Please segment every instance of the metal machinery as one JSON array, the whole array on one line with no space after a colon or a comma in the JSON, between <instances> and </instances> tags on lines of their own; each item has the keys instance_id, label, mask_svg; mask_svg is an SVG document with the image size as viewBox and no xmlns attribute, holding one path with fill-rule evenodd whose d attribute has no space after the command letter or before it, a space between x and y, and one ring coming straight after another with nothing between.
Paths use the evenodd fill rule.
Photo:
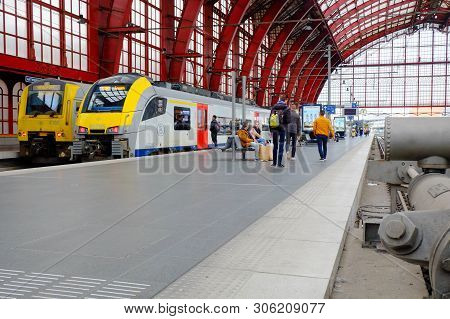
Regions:
<instances>
[{"instance_id":1,"label":"metal machinery","mask_svg":"<svg viewBox=\"0 0 450 319\"><path fill-rule=\"evenodd\" d=\"M450 179L446 172L450 165L450 118L387 118L385 125L384 150L384 159L369 161L368 170L368 179L388 183L393 194L400 195L402 209L398 212L392 207L390 214L384 216L380 224L378 232L381 241L385 249L393 255L408 262L419 265L428 270L433 298L450 298ZM401 195L401 188L406 191Z\"/></svg>"}]
</instances>

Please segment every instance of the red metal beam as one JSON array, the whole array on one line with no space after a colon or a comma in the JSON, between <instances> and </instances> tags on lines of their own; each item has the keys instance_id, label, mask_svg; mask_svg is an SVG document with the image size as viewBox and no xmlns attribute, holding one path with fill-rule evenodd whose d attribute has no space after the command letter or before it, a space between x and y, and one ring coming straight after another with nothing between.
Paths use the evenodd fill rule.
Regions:
<instances>
[{"instance_id":1,"label":"red metal beam","mask_svg":"<svg viewBox=\"0 0 450 319\"><path fill-rule=\"evenodd\" d=\"M347 4L347 7L349 3L354 2L354 0L338 0L325 10L324 9L324 14L327 18L328 17L332 14L333 14L335 10L339 9L343 4Z\"/></svg>"},{"instance_id":2,"label":"red metal beam","mask_svg":"<svg viewBox=\"0 0 450 319\"><path fill-rule=\"evenodd\" d=\"M243 64L241 70L240 76L249 76L252 69L260 47L265 37L272 26L277 17L281 11L289 2L289 0L277 0L268 8L261 20L261 22L258 26L254 32L244 57ZM237 88L238 96L242 96L242 84L239 84Z\"/></svg>"},{"instance_id":3,"label":"red metal beam","mask_svg":"<svg viewBox=\"0 0 450 319\"><path fill-rule=\"evenodd\" d=\"M175 58L171 60L169 75L170 81L176 82L180 82L182 78L184 72L186 60L186 56L192 34L193 34L196 21L199 13L204 2L204 0L188 0L190 1L185 1L185 5L183 11L181 19L178 26L176 38L175 42L173 46L173 55L181 57L182 58Z\"/></svg>"},{"instance_id":4,"label":"red metal beam","mask_svg":"<svg viewBox=\"0 0 450 319\"><path fill-rule=\"evenodd\" d=\"M215 70L219 70L224 68L227 54L231 46L240 24L250 4L251 0L239 0L234 3L233 7L230 12L225 21L225 25L220 33L220 41L218 45L215 53L216 57L214 61L212 69ZM211 74L210 85L210 90L214 91L218 91L219 89L222 74L219 72Z\"/></svg>"},{"instance_id":5,"label":"red metal beam","mask_svg":"<svg viewBox=\"0 0 450 319\"><path fill-rule=\"evenodd\" d=\"M408 24L405 24L387 29L377 33L371 36L356 43L345 51L343 52L344 60L350 56L358 50L363 48L366 45L379 39L386 35L399 31L408 27ZM317 101L318 97L320 94L322 89L326 82L326 78L327 77L323 78L318 86L316 91L313 96L312 101L313 102ZM335 68L340 62L333 63L333 68ZM320 72L325 74L325 69L324 72Z\"/></svg>"},{"instance_id":6,"label":"red metal beam","mask_svg":"<svg viewBox=\"0 0 450 319\"><path fill-rule=\"evenodd\" d=\"M308 80L312 82L307 89L303 92L303 96L306 96L306 100L311 102L315 102L316 100L315 96L318 89L322 82L325 82L328 77L328 60L327 58L321 61L324 62L318 66L313 78ZM333 72L334 68L340 61L339 57L335 54L333 54L331 63L332 65L331 71Z\"/></svg>"},{"instance_id":7,"label":"red metal beam","mask_svg":"<svg viewBox=\"0 0 450 319\"><path fill-rule=\"evenodd\" d=\"M291 68L290 76L286 90L288 96L293 96L292 92L299 76L302 71L305 64L309 57L313 55L313 60L319 57L319 54L324 54L324 52L315 53L315 52L320 46L324 40L325 35L323 30L322 35L320 35L307 45L305 50L293 65Z\"/></svg>"},{"instance_id":8,"label":"red metal beam","mask_svg":"<svg viewBox=\"0 0 450 319\"><path fill-rule=\"evenodd\" d=\"M392 33L405 29L410 25L408 24L402 24L404 25L400 25L386 29L380 31L368 37L357 42L349 47L344 49L343 54L344 60L350 56L357 51L363 48L364 46L381 38Z\"/></svg>"},{"instance_id":9,"label":"red metal beam","mask_svg":"<svg viewBox=\"0 0 450 319\"><path fill-rule=\"evenodd\" d=\"M368 7L373 5L374 3L378 4L382 4L383 3L378 0L371 0L359 5L352 9L341 15L330 24L330 29L333 31L337 29L343 22L350 19L354 16L358 14L364 9ZM332 19L336 16L337 16L339 12L337 11L330 16L326 16ZM324 14L327 15L327 11L325 11ZM417 0L413 0L411 1L415 1Z\"/></svg>"},{"instance_id":10,"label":"red metal beam","mask_svg":"<svg viewBox=\"0 0 450 319\"><path fill-rule=\"evenodd\" d=\"M294 82L294 83L294 87L298 80L298 84L295 89L295 93L291 94L291 95L296 101L300 99L307 84L308 84L310 75L316 71L316 67L320 62L325 54L325 52L319 52L312 52L306 56L311 59L308 63L303 65L299 71L299 75L301 72L302 74L296 77L291 75L290 83Z\"/></svg>"},{"instance_id":11,"label":"red metal beam","mask_svg":"<svg viewBox=\"0 0 450 319\"><path fill-rule=\"evenodd\" d=\"M320 72L318 79L318 83L316 79L316 84L313 85L313 88L311 93L312 95L310 98L312 102L313 103L317 102L318 97L321 92L324 85L328 77L327 72L328 74L328 69L327 64L325 64ZM338 66L340 62L336 59L334 63L332 59L332 74L334 70L337 66Z\"/></svg>"},{"instance_id":12,"label":"red metal beam","mask_svg":"<svg viewBox=\"0 0 450 319\"><path fill-rule=\"evenodd\" d=\"M124 33L115 34L103 33L99 33L100 44L99 53L99 61L100 67L99 74L100 78L108 77L118 72L122 47L123 45ZM100 0L100 10L99 25L100 29L123 28L130 20L132 4L133 0ZM96 54L95 52L91 54Z\"/></svg>"},{"instance_id":13,"label":"red metal beam","mask_svg":"<svg viewBox=\"0 0 450 319\"><path fill-rule=\"evenodd\" d=\"M143 28L138 26L132 26L130 27L119 27L111 28L99 29L99 32L104 33L110 33L112 34L116 33L117 34L121 33L125 34L134 33L144 33L147 31Z\"/></svg>"},{"instance_id":14,"label":"red metal beam","mask_svg":"<svg viewBox=\"0 0 450 319\"><path fill-rule=\"evenodd\" d=\"M361 33L356 33L341 43L339 45L340 48L346 48L348 44L352 43L355 40L360 37L361 37ZM383 25L388 25L393 22L396 22L398 19L398 17L394 17L392 18L386 19L383 23ZM364 29L364 33L368 33L380 27L380 25L376 24L368 28ZM386 32L384 31L388 29L384 29L379 32L384 32L385 34L389 34L393 32ZM405 22L402 26L409 26L409 24Z\"/></svg>"},{"instance_id":15,"label":"red metal beam","mask_svg":"<svg viewBox=\"0 0 450 319\"><path fill-rule=\"evenodd\" d=\"M99 35L98 30L100 27L100 23L102 14L100 12L100 0L90 0L88 8L89 12L88 16L89 18L88 25L89 23L88 32L88 70L91 72L95 72L98 77L99 73L100 62L99 60L100 56L99 55L100 50Z\"/></svg>"},{"instance_id":16,"label":"red metal beam","mask_svg":"<svg viewBox=\"0 0 450 319\"><path fill-rule=\"evenodd\" d=\"M204 44L203 48L204 58L203 68L202 85L204 88L208 88L209 84L208 67L212 65L213 57L214 54L213 49L213 38L214 22L213 17L214 3L211 1L206 1L203 8L204 16L204 23L203 27L204 37Z\"/></svg>"},{"instance_id":17,"label":"red metal beam","mask_svg":"<svg viewBox=\"0 0 450 319\"><path fill-rule=\"evenodd\" d=\"M304 44L314 32L318 28L320 27L320 23L316 22L313 26L314 30L310 31L303 31L300 35L295 41L290 48L287 54L283 57L282 62L277 78L275 82L274 95L272 98L271 104L276 103L277 97L282 91L282 87L285 80L290 67L292 64L297 54L303 46Z\"/></svg>"},{"instance_id":18,"label":"red metal beam","mask_svg":"<svg viewBox=\"0 0 450 319\"><path fill-rule=\"evenodd\" d=\"M336 40L335 41L334 35L330 28L327 19L326 21L326 17L320 7L317 0L314 0L315 6L317 9L317 11L324 24L324 26L327 32L330 39L330 41L337 53L341 58L342 61L342 57L341 54L339 50L339 47Z\"/></svg>"},{"instance_id":19,"label":"red metal beam","mask_svg":"<svg viewBox=\"0 0 450 319\"><path fill-rule=\"evenodd\" d=\"M58 77L65 79L76 81L91 82L95 82L98 78L98 73L82 71L66 67L59 66L17 57L4 54L0 54L0 70L7 71L11 71L15 73L27 75L32 75L38 77L48 76L49 77Z\"/></svg>"},{"instance_id":20,"label":"red metal beam","mask_svg":"<svg viewBox=\"0 0 450 319\"><path fill-rule=\"evenodd\" d=\"M320 58L315 60L316 61L314 65L311 69L306 70L299 80L296 92L294 95L294 99L297 101L305 102L309 103L310 102L308 98L310 91L317 79L320 72L320 65L326 64L326 60L322 55Z\"/></svg>"},{"instance_id":21,"label":"red metal beam","mask_svg":"<svg viewBox=\"0 0 450 319\"><path fill-rule=\"evenodd\" d=\"M357 20L349 25L339 32L335 34L336 41L338 41L351 31L364 23L365 21L378 18L383 17L383 13L389 11L389 14L395 14L402 11L403 9L393 10L405 4L403 1L399 3L395 4L380 10L372 13ZM408 13L403 15L396 15L396 18L399 19L410 16ZM383 22L374 25L380 25L384 24L384 20ZM365 32L366 29L362 29L362 32ZM409 3L413 1L409 1Z\"/></svg>"},{"instance_id":22,"label":"red metal beam","mask_svg":"<svg viewBox=\"0 0 450 319\"><path fill-rule=\"evenodd\" d=\"M313 1L308 0L305 4L292 18L295 22L290 22L284 25L283 29L281 30L272 46L269 48L269 52L266 57L264 66L261 72L260 79L259 87L262 88L267 87L268 81L274 65L279 54L286 43L287 40L290 36L294 30L301 22L294 20L303 20L307 15L312 7L307 5ZM258 105L263 105L264 99L266 92L265 90L259 90L257 94L256 103Z\"/></svg>"},{"instance_id":23,"label":"red metal beam","mask_svg":"<svg viewBox=\"0 0 450 319\"><path fill-rule=\"evenodd\" d=\"M160 77L161 81L169 81L169 76L170 58L167 57L166 54L172 54L173 45L175 37L174 24L175 26L174 11L174 0L166 0L161 2L161 42L160 42L163 53L159 56L161 56Z\"/></svg>"}]
</instances>

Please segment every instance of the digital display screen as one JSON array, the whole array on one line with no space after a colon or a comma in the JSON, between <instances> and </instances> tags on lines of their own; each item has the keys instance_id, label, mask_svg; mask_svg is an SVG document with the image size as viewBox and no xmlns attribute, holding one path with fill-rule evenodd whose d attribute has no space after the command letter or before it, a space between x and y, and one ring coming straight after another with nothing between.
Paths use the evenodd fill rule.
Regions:
<instances>
[{"instance_id":1,"label":"digital display screen","mask_svg":"<svg viewBox=\"0 0 450 319\"><path fill-rule=\"evenodd\" d=\"M321 106L322 105L304 105L302 106L303 114L302 118L303 124L303 130L306 131L312 131L313 129L313 124L315 119L319 117Z\"/></svg>"},{"instance_id":2,"label":"digital display screen","mask_svg":"<svg viewBox=\"0 0 450 319\"><path fill-rule=\"evenodd\" d=\"M357 114L357 108L344 108L344 115L347 116L356 116Z\"/></svg>"},{"instance_id":3,"label":"digital display screen","mask_svg":"<svg viewBox=\"0 0 450 319\"><path fill-rule=\"evenodd\" d=\"M334 119L334 123L335 131L338 132L345 132L345 129L346 121L345 117L335 117Z\"/></svg>"}]
</instances>

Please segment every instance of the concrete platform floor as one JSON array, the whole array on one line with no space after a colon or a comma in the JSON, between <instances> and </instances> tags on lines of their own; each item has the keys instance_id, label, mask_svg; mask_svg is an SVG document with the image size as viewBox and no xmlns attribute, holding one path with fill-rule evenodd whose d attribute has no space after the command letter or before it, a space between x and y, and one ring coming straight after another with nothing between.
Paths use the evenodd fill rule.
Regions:
<instances>
[{"instance_id":1,"label":"concrete platform floor","mask_svg":"<svg viewBox=\"0 0 450 319\"><path fill-rule=\"evenodd\" d=\"M342 251L343 243L347 235L348 221L358 204L360 187L370 146L370 140L366 140L323 171L273 208L266 214L156 296L159 298L267 298L272 299L325 298L329 297Z\"/></svg>"},{"instance_id":2,"label":"concrete platform floor","mask_svg":"<svg viewBox=\"0 0 450 319\"><path fill-rule=\"evenodd\" d=\"M365 139L361 138L331 143L328 163L319 162L316 147L312 145L302 148L296 162L289 162L284 170L269 167L269 163L242 162L230 163L229 154L212 151L96 163L0 173L0 297L37 298L147 298L155 295L280 203L323 170Z\"/></svg>"}]
</instances>

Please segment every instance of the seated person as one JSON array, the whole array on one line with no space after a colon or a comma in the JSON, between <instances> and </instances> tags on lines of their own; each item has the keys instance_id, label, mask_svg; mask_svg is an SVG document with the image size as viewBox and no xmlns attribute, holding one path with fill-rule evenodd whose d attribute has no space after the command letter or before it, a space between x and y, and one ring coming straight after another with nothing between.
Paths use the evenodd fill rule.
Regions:
<instances>
[{"instance_id":1,"label":"seated person","mask_svg":"<svg viewBox=\"0 0 450 319\"><path fill-rule=\"evenodd\" d=\"M224 147L220 149L223 151L221 152L225 152L226 150L231 148L234 143L233 142L234 138L233 140L233 137L229 137L228 136L227 141Z\"/></svg>"},{"instance_id":2,"label":"seated person","mask_svg":"<svg viewBox=\"0 0 450 319\"><path fill-rule=\"evenodd\" d=\"M253 138L255 142L265 145L266 144L266 140L262 137L261 132L261 130L258 122L254 122L256 123L252 126L250 130L250 134Z\"/></svg>"},{"instance_id":3,"label":"seated person","mask_svg":"<svg viewBox=\"0 0 450 319\"><path fill-rule=\"evenodd\" d=\"M260 144L256 142L254 142L254 140L250 134L249 131L249 124L248 122L244 122L241 129L237 131L237 135L239 136L241 143L244 148L251 147L255 148L255 160L259 160L259 148Z\"/></svg>"}]
</instances>

